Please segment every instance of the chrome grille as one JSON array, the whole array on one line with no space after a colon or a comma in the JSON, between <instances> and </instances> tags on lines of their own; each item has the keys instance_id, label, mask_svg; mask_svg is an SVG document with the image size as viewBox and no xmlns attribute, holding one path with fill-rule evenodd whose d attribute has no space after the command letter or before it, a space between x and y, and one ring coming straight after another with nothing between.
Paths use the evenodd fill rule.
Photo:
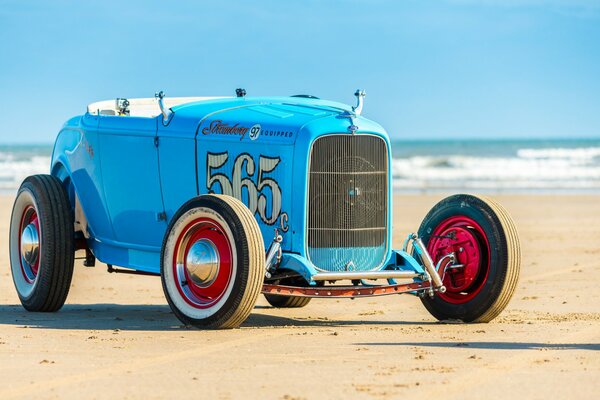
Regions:
<instances>
[{"instance_id":1,"label":"chrome grille","mask_svg":"<svg viewBox=\"0 0 600 400\"><path fill-rule=\"evenodd\" d=\"M378 268L383 263L387 248L387 227L388 165L386 144L383 139L370 135L340 135L323 136L314 142L310 157L308 204L308 257L318 269L326 271L364 271Z\"/></svg>"}]
</instances>

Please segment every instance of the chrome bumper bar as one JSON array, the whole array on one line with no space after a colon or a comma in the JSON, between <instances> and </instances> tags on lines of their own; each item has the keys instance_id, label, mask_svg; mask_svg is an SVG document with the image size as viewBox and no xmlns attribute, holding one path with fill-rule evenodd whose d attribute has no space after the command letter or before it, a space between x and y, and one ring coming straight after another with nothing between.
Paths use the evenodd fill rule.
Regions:
<instances>
[{"instance_id":1,"label":"chrome bumper bar","mask_svg":"<svg viewBox=\"0 0 600 400\"><path fill-rule=\"evenodd\" d=\"M312 278L315 281L326 281L349 280L376 279L410 279L419 277L423 277L420 274L409 271L367 271L365 272L331 272L315 274Z\"/></svg>"}]
</instances>

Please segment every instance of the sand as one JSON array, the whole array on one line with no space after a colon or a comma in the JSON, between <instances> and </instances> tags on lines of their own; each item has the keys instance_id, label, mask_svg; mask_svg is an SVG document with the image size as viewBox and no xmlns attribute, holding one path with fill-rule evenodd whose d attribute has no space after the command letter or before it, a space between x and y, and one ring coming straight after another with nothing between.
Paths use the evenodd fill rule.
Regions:
<instances>
[{"instance_id":1,"label":"sand","mask_svg":"<svg viewBox=\"0 0 600 400\"><path fill-rule=\"evenodd\" d=\"M271 309L261 297L252 315L240 329L225 331L202 331L183 328L164 301L159 278L108 274L103 264L86 269L78 259L72 289L64 309L55 314L26 313L19 304L9 271L7 235L12 198L0 196L0 399L24 398L101 399L192 397L214 399L245 398L280 399L357 398L371 399L408 397L455 399L506 398L531 399L600 398L600 292L597 286L600 281L600 196L503 195L495 197L512 213L521 236L523 253L522 274L516 293L506 310L490 324L437 324L415 296L405 295L353 300L314 300L304 309L286 310ZM394 244L399 247L405 234L416 229L425 213L441 196L402 196L395 197L394 220Z\"/></svg>"}]
</instances>

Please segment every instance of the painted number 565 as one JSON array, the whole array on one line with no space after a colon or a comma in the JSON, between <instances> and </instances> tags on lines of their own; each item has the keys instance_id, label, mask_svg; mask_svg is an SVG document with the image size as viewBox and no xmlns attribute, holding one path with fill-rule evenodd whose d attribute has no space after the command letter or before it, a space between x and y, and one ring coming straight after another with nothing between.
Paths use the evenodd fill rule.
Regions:
<instances>
[{"instance_id":1,"label":"painted number 565","mask_svg":"<svg viewBox=\"0 0 600 400\"><path fill-rule=\"evenodd\" d=\"M224 166L228 159L228 152L222 153L207 153L207 179L206 183L209 193L215 193L216 185L220 186L222 193L236 198L243 201L242 190L246 189L248 197L247 205L252 214L258 213L263 222L271 225L276 222L281 213L282 201L282 195L281 190L277 182L265 174L273 172L281 160L279 157L259 156L257 182L252 179L255 174L256 167L255 162L251 155L245 153L238 155L234 162L231 178L222 173L213 173L218 169ZM271 215L267 215L267 207L268 201L265 188L271 189Z\"/></svg>"}]
</instances>

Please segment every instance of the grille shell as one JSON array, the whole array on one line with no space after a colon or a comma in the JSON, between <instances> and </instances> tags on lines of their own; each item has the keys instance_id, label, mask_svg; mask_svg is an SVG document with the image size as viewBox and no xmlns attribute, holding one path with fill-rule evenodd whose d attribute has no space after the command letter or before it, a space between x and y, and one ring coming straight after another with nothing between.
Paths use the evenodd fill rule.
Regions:
<instances>
[{"instance_id":1,"label":"grille shell","mask_svg":"<svg viewBox=\"0 0 600 400\"><path fill-rule=\"evenodd\" d=\"M368 271L378 269L384 263L387 252L388 240L388 154L387 143L383 138L372 135L359 135L333 134L318 138L312 145L310 154L308 186L307 250L308 257L318 270L335 272L342 271Z\"/></svg>"}]
</instances>

